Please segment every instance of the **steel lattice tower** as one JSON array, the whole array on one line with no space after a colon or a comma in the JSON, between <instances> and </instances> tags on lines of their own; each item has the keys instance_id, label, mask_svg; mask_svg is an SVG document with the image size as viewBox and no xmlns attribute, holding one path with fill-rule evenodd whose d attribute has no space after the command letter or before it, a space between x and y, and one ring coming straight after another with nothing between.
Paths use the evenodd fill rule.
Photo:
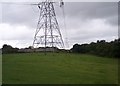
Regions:
<instances>
[{"instance_id":1,"label":"steel lattice tower","mask_svg":"<svg viewBox=\"0 0 120 86\"><path fill-rule=\"evenodd\" d=\"M49 1L51 0L47 0L45 1L38 4L38 5L40 12L39 20L38 23L34 38L33 45L34 48L40 46L38 45L42 45L42 47L51 47L64 48L64 45L62 37L59 26L58 22L56 18L56 15L54 7L54 2Z\"/></svg>"}]
</instances>

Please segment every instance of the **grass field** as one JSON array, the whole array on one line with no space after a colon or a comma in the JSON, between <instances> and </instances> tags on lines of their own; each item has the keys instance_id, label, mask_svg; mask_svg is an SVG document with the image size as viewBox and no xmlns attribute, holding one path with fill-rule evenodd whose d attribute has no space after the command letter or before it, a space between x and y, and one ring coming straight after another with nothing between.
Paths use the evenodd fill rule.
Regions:
<instances>
[{"instance_id":1,"label":"grass field","mask_svg":"<svg viewBox=\"0 0 120 86\"><path fill-rule=\"evenodd\" d=\"M99 57L91 55L77 54L72 54L54 53L48 53L46 56L42 53L24 53L22 54L4 54L3 57L3 83L6 84L117 84L118 82L118 59L108 58Z\"/></svg>"}]
</instances>

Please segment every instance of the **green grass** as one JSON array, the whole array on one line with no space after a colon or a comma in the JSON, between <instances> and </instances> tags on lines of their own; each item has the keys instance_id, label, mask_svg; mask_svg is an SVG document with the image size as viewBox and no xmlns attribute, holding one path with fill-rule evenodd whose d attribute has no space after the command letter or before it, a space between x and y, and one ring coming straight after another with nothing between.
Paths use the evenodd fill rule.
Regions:
<instances>
[{"instance_id":1,"label":"green grass","mask_svg":"<svg viewBox=\"0 0 120 86\"><path fill-rule=\"evenodd\" d=\"M4 54L3 57L3 83L6 84L117 84L118 82L118 59L110 58L96 57L98 56L79 54L74 54L52 53L48 53L46 56L42 53L29 53L25 54L25 53L23 54Z\"/></svg>"}]
</instances>

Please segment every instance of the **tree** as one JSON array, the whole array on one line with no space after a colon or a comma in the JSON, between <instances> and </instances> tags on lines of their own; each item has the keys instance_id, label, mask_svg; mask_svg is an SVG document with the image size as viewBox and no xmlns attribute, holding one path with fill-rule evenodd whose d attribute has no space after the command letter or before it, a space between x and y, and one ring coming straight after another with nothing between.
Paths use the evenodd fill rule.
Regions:
<instances>
[{"instance_id":1,"label":"tree","mask_svg":"<svg viewBox=\"0 0 120 86\"><path fill-rule=\"evenodd\" d=\"M77 53L85 53L97 55L101 56L114 57L120 57L120 52L119 54L120 50L120 39L116 39L116 40L109 42L104 41L106 40L97 40L97 42L96 43L92 42L89 44L80 44L82 45L77 44L73 45L73 47L72 50L71 48L72 52Z\"/></svg>"},{"instance_id":2,"label":"tree","mask_svg":"<svg viewBox=\"0 0 120 86\"><path fill-rule=\"evenodd\" d=\"M2 50L3 55L4 54L9 53L17 53L18 52L18 48L13 48L12 46L5 44L4 43Z\"/></svg>"},{"instance_id":3,"label":"tree","mask_svg":"<svg viewBox=\"0 0 120 86\"><path fill-rule=\"evenodd\" d=\"M79 44L75 44L75 46L74 44L72 50L71 48L72 52L77 53L81 52L80 51L80 45Z\"/></svg>"}]
</instances>

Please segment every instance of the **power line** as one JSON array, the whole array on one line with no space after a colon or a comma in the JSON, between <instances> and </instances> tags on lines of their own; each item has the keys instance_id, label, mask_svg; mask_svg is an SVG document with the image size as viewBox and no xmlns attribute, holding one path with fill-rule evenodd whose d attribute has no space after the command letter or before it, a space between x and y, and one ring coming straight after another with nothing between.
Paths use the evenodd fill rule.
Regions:
<instances>
[{"instance_id":1,"label":"power line","mask_svg":"<svg viewBox=\"0 0 120 86\"><path fill-rule=\"evenodd\" d=\"M65 5L61 6L63 14L64 25L66 37L65 37L66 49L68 47L69 48L68 38L67 29L66 22L66 18L65 13L64 6Z\"/></svg>"}]
</instances>

